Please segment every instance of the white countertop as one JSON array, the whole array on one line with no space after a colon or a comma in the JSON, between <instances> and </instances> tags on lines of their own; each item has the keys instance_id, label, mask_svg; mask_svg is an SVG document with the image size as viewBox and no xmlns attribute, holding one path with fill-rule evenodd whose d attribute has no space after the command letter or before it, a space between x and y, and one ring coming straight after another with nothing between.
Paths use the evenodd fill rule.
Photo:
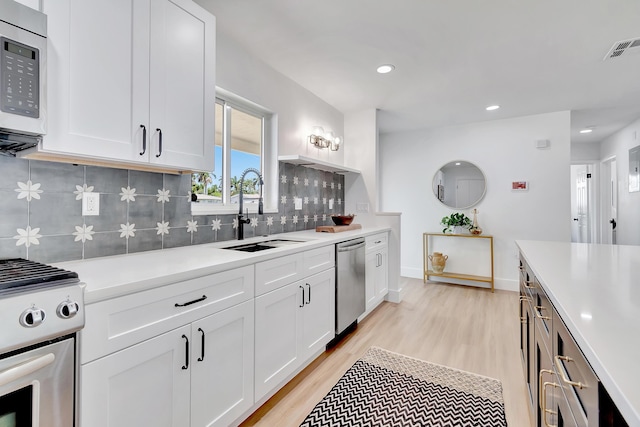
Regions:
<instances>
[{"instance_id":1,"label":"white countertop","mask_svg":"<svg viewBox=\"0 0 640 427\"><path fill-rule=\"evenodd\" d=\"M532 241L516 241L527 262L590 364L625 419L630 426L640 426L640 246L609 245Z\"/></svg>"},{"instance_id":2,"label":"white countertop","mask_svg":"<svg viewBox=\"0 0 640 427\"><path fill-rule=\"evenodd\" d=\"M86 284L84 296L86 305L99 301L207 275L294 253L389 230L389 227L368 227L363 229L334 233L320 233L313 230L278 234L265 237L252 238L241 241L235 240L168 249L58 263L54 265L78 273L80 280ZM224 249L222 248L266 239L272 240L281 239L299 240L303 243L253 253Z\"/></svg>"}]
</instances>

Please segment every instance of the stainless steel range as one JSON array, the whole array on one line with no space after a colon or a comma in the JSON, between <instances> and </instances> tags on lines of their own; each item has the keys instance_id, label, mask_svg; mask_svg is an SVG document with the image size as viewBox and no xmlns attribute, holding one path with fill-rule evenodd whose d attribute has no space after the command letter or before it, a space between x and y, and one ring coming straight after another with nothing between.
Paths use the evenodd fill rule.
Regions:
<instances>
[{"instance_id":1,"label":"stainless steel range","mask_svg":"<svg viewBox=\"0 0 640 427\"><path fill-rule=\"evenodd\" d=\"M0 426L19 427L67 427L75 425L76 345L76 332L84 326L83 288L76 273L22 259L0 259Z\"/></svg>"}]
</instances>

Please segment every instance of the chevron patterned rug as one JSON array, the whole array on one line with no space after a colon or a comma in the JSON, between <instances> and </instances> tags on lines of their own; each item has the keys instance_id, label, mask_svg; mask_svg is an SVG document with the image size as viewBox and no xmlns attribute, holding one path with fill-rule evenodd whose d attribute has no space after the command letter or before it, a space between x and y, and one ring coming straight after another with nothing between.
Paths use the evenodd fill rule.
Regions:
<instances>
[{"instance_id":1,"label":"chevron patterned rug","mask_svg":"<svg viewBox=\"0 0 640 427\"><path fill-rule=\"evenodd\" d=\"M355 363L306 418L300 427L401 427L433 426L448 427L475 427L506 426L501 381L394 353L377 347L371 347L362 358Z\"/></svg>"}]
</instances>

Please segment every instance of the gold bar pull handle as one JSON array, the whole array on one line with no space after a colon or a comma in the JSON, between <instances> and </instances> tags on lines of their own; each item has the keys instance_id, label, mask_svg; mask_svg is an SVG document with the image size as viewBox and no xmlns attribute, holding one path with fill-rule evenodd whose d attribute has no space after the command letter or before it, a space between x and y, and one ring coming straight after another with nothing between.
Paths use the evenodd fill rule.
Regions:
<instances>
[{"instance_id":1,"label":"gold bar pull handle","mask_svg":"<svg viewBox=\"0 0 640 427\"><path fill-rule=\"evenodd\" d=\"M522 302L525 301L530 301L530 299L528 297L524 296L520 296L519 299L520 306L522 306ZM520 322L526 325L527 321L526 317L521 316L520 318Z\"/></svg>"},{"instance_id":2,"label":"gold bar pull handle","mask_svg":"<svg viewBox=\"0 0 640 427\"><path fill-rule=\"evenodd\" d=\"M530 281L524 281L524 284L525 288L530 289L534 289L536 288L535 284L534 286L530 286L530 284L534 282Z\"/></svg>"},{"instance_id":3,"label":"gold bar pull handle","mask_svg":"<svg viewBox=\"0 0 640 427\"><path fill-rule=\"evenodd\" d=\"M557 424L549 424L547 421L547 414L557 415L557 411L552 410L546 408L546 386L560 387L560 385L554 382L544 382L542 388L542 394L543 398L542 407L542 412L544 424L547 427L557 427Z\"/></svg>"},{"instance_id":4,"label":"gold bar pull handle","mask_svg":"<svg viewBox=\"0 0 640 427\"><path fill-rule=\"evenodd\" d=\"M554 359L556 367L561 377L562 381L574 387L579 387L577 388L581 389L587 386L581 382L577 382L570 380L567 376L566 371L561 361L570 362L574 360L569 356L555 355Z\"/></svg>"},{"instance_id":5,"label":"gold bar pull handle","mask_svg":"<svg viewBox=\"0 0 640 427\"><path fill-rule=\"evenodd\" d=\"M541 311L542 309L546 310L546 307L542 306L535 306L535 311L536 317L546 320L551 320L551 317L546 316L542 316Z\"/></svg>"},{"instance_id":6,"label":"gold bar pull handle","mask_svg":"<svg viewBox=\"0 0 640 427\"><path fill-rule=\"evenodd\" d=\"M543 374L547 373L553 376L555 373L554 371L545 369L541 369L539 373L538 391L539 391L538 401L541 412L543 417L544 425L547 427L557 427L557 425L548 424L547 419L547 414L555 415L557 412L546 408L546 388L548 385L552 385L557 388L559 385L553 382L543 382Z\"/></svg>"}]
</instances>

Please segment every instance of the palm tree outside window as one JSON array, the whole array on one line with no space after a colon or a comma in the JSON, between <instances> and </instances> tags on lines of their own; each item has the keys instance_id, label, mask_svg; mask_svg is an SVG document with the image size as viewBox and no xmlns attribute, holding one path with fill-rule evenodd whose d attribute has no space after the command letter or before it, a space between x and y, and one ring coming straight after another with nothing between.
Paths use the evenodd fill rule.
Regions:
<instances>
[{"instance_id":1,"label":"palm tree outside window","mask_svg":"<svg viewBox=\"0 0 640 427\"><path fill-rule=\"evenodd\" d=\"M264 162L265 119L267 114L225 99L217 98L215 116L216 123L215 146L215 160L214 171L192 174L192 193L196 195L198 202L229 206L237 205L240 191L239 185L240 177L245 169L252 168L262 171ZM258 202L259 189L257 178L253 179L246 178L244 182L243 195L243 203L246 207Z\"/></svg>"}]
</instances>

